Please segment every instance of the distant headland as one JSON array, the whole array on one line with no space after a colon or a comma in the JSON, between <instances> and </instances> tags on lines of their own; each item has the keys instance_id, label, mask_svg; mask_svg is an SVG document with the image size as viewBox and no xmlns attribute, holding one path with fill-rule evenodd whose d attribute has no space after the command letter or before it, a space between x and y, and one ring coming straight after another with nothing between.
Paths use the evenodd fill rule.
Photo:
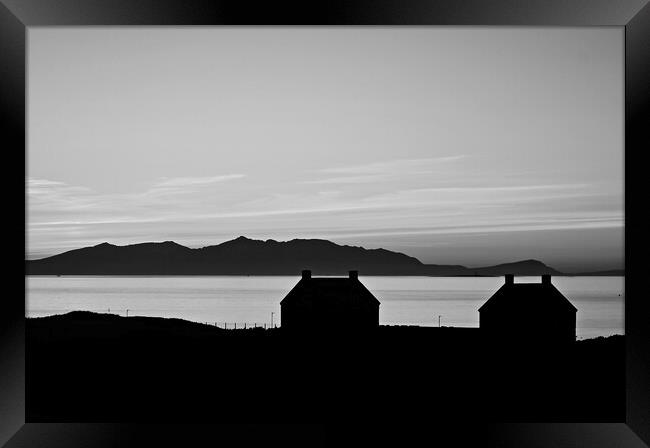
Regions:
<instances>
[{"instance_id":1,"label":"distant headland","mask_svg":"<svg viewBox=\"0 0 650 448\"><path fill-rule=\"evenodd\" d=\"M620 276L625 274L623 270L574 274L560 272L538 260L525 260L491 266L471 267L456 265L424 264L415 257L384 249L367 249L358 246L340 245L323 239L295 239L288 241L258 240L241 237L216 245L194 249L186 247L172 241L143 243L121 246L106 243L73 250L38 260L26 260L25 275L295 275L308 268L317 275L341 275L355 269L368 276L501 276L507 273L520 276L550 274L555 276L570 275L587 275Z\"/></svg>"}]
</instances>

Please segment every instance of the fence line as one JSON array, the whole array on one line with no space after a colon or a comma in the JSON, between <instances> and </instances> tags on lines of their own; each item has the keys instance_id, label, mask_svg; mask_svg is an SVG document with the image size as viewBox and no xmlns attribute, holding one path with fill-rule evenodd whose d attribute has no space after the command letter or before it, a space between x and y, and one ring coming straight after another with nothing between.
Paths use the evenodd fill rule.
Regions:
<instances>
[{"instance_id":1,"label":"fence line","mask_svg":"<svg viewBox=\"0 0 650 448\"><path fill-rule=\"evenodd\" d=\"M207 325L211 325L222 329L233 330L255 329L258 328L267 329L278 328L278 324L274 323L272 327L270 323L258 322L202 322Z\"/></svg>"},{"instance_id":2,"label":"fence line","mask_svg":"<svg viewBox=\"0 0 650 448\"><path fill-rule=\"evenodd\" d=\"M92 309L86 308L84 309L72 309L50 310L44 313L37 313L31 317L42 317L60 314L66 314L70 312L77 311L99 313L99 314L106 313L124 317L176 318L191 322L213 326L223 329L238 329L254 329L258 328L267 329L278 328L279 324L276 318L274 323L260 321L256 322L213 321L193 320L189 318L181 317L157 315L139 314L137 309L127 308L120 309L116 308L94 308ZM30 313L26 312L24 317L30 317Z\"/></svg>"}]
</instances>

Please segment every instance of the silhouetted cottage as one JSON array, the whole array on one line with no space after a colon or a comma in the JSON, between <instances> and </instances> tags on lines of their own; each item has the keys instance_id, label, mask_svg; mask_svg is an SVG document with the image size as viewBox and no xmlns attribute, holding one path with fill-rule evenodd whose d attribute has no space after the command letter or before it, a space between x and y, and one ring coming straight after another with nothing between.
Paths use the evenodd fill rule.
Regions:
<instances>
[{"instance_id":1,"label":"silhouetted cottage","mask_svg":"<svg viewBox=\"0 0 650 448\"><path fill-rule=\"evenodd\" d=\"M281 309L281 324L283 328L294 329L316 329L321 328L355 330L373 328L379 326L379 307L380 303L374 296L359 280L357 271L349 271L349 277L326 277L312 278L310 270L303 270L301 279L280 303Z\"/></svg>"},{"instance_id":2,"label":"silhouetted cottage","mask_svg":"<svg viewBox=\"0 0 650 448\"><path fill-rule=\"evenodd\" d=\"M542 283L514 283L514 275L508 273L505 277L505 284L488 300L479 308L480 329L486 336L496 336L516 342L529 342L562 343L575 341L576 333L576 316L577 310L565 296L552 284L550 275L542 275Z\"/></svg>"}]
</instances>

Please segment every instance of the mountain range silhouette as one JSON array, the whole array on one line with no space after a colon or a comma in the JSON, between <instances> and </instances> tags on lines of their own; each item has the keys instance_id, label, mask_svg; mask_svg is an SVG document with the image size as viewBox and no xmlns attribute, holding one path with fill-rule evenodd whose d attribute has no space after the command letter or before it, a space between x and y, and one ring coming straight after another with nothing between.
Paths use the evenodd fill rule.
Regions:
<instances>
[{"instance_id":1,"label":"mountain range silhouette","mask_svg":"<svg viewBox=\"0 0 650 448\"><path fill-rule=\"evenodd\" d=\"M316 275L346 275L351 270L358 270L362 275L381 276L403 275L411 276L500 276L507 273L517 275L566 275L537 260L526 260L492 266L470 268L460 265L447 265L425 264L413 257L384 249L367 249L356 246L340 245L323 239L295 239L288 241L258 240L241 237L216 245L194 249L186 247L172 241L143 243L121 246L105 243L69 251L53 256L37 260L26 260L26 275L297 275L304 269L309 269Z\"/></svg>"}]
</instances>

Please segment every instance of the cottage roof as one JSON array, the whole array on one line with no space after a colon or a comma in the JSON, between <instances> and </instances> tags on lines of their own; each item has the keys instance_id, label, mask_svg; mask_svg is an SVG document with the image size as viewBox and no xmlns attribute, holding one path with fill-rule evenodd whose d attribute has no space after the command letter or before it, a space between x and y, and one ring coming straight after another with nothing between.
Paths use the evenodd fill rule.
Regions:
<instances>
[{"instance_id":1,"label":"cottage roof","mask_svg":"<svg viewBox=\"0 0 650 448\"><path fill-rule=\"evenodd\" d=\"M321 277L313 278L304 276L285 297L281 302L281 305L296 301L305 302L313 302L346 305L344 306L357 305L362 306L370 304L378 304L380 303L377 299L357 278L335 277Z\"/></svg>"},{"instance_id":2,"label":"cottage roof","mask_svg":"<svg viewBox=\"0 0 650 448\"><path fill-rule=\"evenodd\" d=\"M479 313L488 309L507 309L511 310L522 309L531 309L535 310L548 309L556 309L577 312L575 307L550 281L546 283L521 283L507 282L503 285L478 309Z\"/></svg>"}]
</instances>

